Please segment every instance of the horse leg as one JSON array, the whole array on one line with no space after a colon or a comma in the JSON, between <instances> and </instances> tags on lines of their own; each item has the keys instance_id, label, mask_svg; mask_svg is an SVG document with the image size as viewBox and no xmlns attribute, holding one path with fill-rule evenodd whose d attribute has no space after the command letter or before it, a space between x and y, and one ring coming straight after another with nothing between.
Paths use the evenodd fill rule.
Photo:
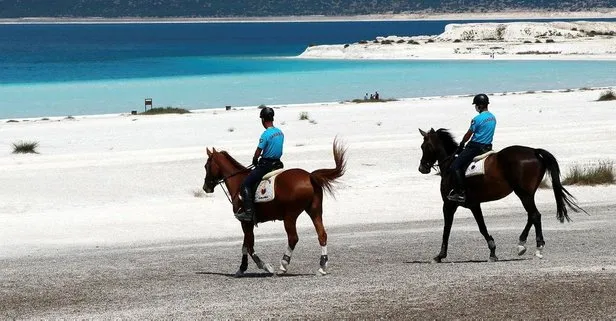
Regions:
<instances>
[{"instance_id":1,"label":"horse leg","mask_svg":"<svg viewBox=\"0 0 616 321\"><path fill-rule=\"evenodd\" d=\"M539 258L543 258L543 251L545 243L543 237L542 231L541 216L536 206L533 195L529 195L528 193L516 192L516 193L521 200L524 207L528 214L528 222L520 238L520 243L522 243L522 238L524 235L524 240L525 242L528 235L528 230L530 229L530 225L534 225L536 234L537 250L536 248L535 256ZM520 256L520 245L518 245L518 252ZM526 250L524 247L524 251Z\"/></svg>"},{"instance_id":2,"label":"horse leg","mask_svg":"<svg viewBox=\"0 0 616 321\"><path fill-rule=\"evenodd\" d=\"M450 233L452 225L455 212L458 206L456 202L445 201L443 205L444 223L444 227L442 239L442 243L440 252L437 256L433 258L432 263L441 263L442 259L447 257L448 244L448 240Z\"/></svg>"},{"instance_id":3,"label":"horse leg","mask_svg":"<svg viewBox=\"0 0 616 321\"><path fill-rule=\"evenodd\" d=\"M328 260L327 247L327 234L323 225L322 218L322 207L320 203L319 206L312 208L309 213L316 231L321 248L320 265L318 272L321 275L326 275L327 273Z\"/></svg>"},{"instance_id":4,"label":"horse leg","mask_svg":"<svg viewBox=\"0 0 616 321\"><path fill-rule=\"evenodd\" d=\"M518 254L519 256L523 255L526 251L527 249L525 245L530 229L533 224L532 216L529 213L528 216L527 222L519 238L518 247Z\"/></svg>"},{"instance_id":5,"label":"horse leg","mask_svg":"<svg viewBox=\"0 0 616 321\"><path fill-rule=\"evenodd\" d=\"M286 250L281 260L279 269L279 273L283 274L287 272L287 268L290 263L291 259L292 253L299 239L296 228L296 224L297 216L293 218L287 215L285 216L284 225L288 238L288 245Z\"/></svg>"},{"instance_id":6,"label":"horse leg","mask_svg":"<svg viewBox=\"0 0 616 321\"><path fill-rule=\"evenodd\" d=\"M475 219L478 225L480 233L483 235L488 244L490 252L489 262L494 262L498 260L497 256L495 254L496 246L494 240L487 230L480 205L478 204L471 207L470 208Z\"/></svg>"},{"instance_id":7,"label":"horse leg","mask_svg":"<svg viewBox=\"0 0 616 321\"><path fill-rule=\"evenodd\" d=\"M254 236L252 228L248 227L248 224L242 223L242 229L244 234L244 238L242 248L242 257L240 266L238 270L235 274L235 277L240 277L244 274L247 269L248 265L248 254L252 255L254 252L253 245L254 247Z\"/></svg>"},{"instance_id":8,"label":"horse leg","mask_svg":"<svg viewBox=\"0 0 616 321\"><path fill-rule=\"evenodd\" d=\"M258 267L270 273L274 273L272 266L268 263L264 263L257 255L254 250L254 231L253 233L254 226L252 222L242 222L242 227L244 234L244 239L242 251L242 261L239 269L234 276L238 277L242 277L245 272L248 264L247 255L250 255Z\"/></svg>"}]
</instances>

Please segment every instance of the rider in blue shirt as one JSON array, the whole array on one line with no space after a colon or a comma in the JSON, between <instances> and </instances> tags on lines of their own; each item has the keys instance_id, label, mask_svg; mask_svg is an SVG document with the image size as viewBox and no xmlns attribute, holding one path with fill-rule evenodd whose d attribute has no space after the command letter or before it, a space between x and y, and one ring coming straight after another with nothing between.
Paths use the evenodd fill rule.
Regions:
<instances>
[{"instance_id":1,"label":"rider in blue shirt","mask_svg":"<svg viewBox=\"0 0 616 321\"><path fill-rule=\"evenodd\" d=\"M458 156L452 164L451 169L454 173L455 183L455 187L449 194L448 199L455 202L464 203L466 199L464 181L466 167L471 163L473 158L488 151L492 150L492 143L496 125L496 118L488 109L489 100L487 95L483 94L479 94L474 97L473 101L476 111L480 114L473 118L469 129L463 138L456 152ZM465 144L470 138L470 141L465 149Z\"/></svg>"},{"instance_id":2,"label":"rider in blue shirt","mask_svg":"<svg viewBox=\"0 0 616 321\"><path fill-rule=\"evenodd\" d=\"M253 157L252 163L255 167L243 182L240 192L243 200L243 207L244 211L241 211L236 214L236 218L241 221L252 222L254 218L255 211L253 202L256 188L263 177L269 172L283 167L283 163L280 160L283 152L284 134L279 128L274 127L273 123L274 117L274 110L269 107L264 107L260 112L260 116L263 127L266 129L261 136Z\"/></svg>"}]
</instances>

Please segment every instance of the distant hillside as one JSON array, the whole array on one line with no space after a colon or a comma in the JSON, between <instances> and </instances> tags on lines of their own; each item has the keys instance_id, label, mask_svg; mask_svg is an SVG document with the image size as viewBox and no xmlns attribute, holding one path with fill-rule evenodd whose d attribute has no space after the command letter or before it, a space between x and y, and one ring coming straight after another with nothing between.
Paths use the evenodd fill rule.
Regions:
<instances>
[{"instance_id":1,"label":"distant hillside","mask_svg":"<svg viewBox=\"0 0 616 321\"><path fill-rule=\"evenodd\" d=\"M392 0L213 0L209 1L203 0L0 0L0 18L39 17L201 17L252 17L275 16L319 15L332 16L403 13L441 12L445 13L458 12L486 12L512 10L584 11L599 8L616 8L616 0L499 0L495 1L481 0L434 0L414 1Z\"/></svg>"}]
</instances>

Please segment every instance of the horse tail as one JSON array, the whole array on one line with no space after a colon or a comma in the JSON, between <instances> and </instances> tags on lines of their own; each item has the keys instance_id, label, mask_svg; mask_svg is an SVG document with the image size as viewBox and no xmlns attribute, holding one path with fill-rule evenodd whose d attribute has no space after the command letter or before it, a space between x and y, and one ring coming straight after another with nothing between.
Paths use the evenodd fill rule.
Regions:
<instances>
[{"instance_id":1,"label":"horse tail","mask_svg":"<svg viewBox=\"0 0 616 321\"><path fill-rule=\"evenodd\" d=\"M346 169L346 158L345 160L346 148L343 144L339 142L337 138L333 141L333 152L334 160L336 165L335 168L327 169L319 169L314 171L310 173L310 178L313 185L320 187L333 196L334 188L333 183L345 173Z\"/></svg>"},{"instance_id":2,"label":"horse tail","mask_svg":"<svg viewBox=\"0 0 616 321\"><path fill-rule=\"evenodd\" d=\"M557 207L557 219L562 223L564 220L571 221L567 213L567 206L575 212L581 211L587 214L589 214L577 204L576 200L563 186L560 180L560 169L556 158L548 151L541 149L535 149L536 155L546 168L551 177L552 185Z\"/></svg>"}]
</instances>

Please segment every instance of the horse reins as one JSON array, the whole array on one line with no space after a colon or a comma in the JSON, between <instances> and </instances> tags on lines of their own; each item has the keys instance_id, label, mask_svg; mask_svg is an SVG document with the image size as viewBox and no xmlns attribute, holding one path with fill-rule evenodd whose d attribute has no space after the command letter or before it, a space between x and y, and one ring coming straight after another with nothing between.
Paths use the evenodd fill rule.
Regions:
<instances>
[{"instance_id":1,"label":"horse reins","mask_svg":"<svg viewBox=\"0 0 616 321\"><path fill-rule=\"evenodd\" d=\"M235 172L227 176L225 176L219 180L215 182L214 186L220 185L227 198L232 205L233 201L239 192L239 189L238 191L235 195L231 196L230 197L230 192L228 192L223 183L228 179L242 173L253 169L255 166L251 164L247 167L238 171ZM209 164L209 159L208 162Z\"/></svg>"}]
</instances>

